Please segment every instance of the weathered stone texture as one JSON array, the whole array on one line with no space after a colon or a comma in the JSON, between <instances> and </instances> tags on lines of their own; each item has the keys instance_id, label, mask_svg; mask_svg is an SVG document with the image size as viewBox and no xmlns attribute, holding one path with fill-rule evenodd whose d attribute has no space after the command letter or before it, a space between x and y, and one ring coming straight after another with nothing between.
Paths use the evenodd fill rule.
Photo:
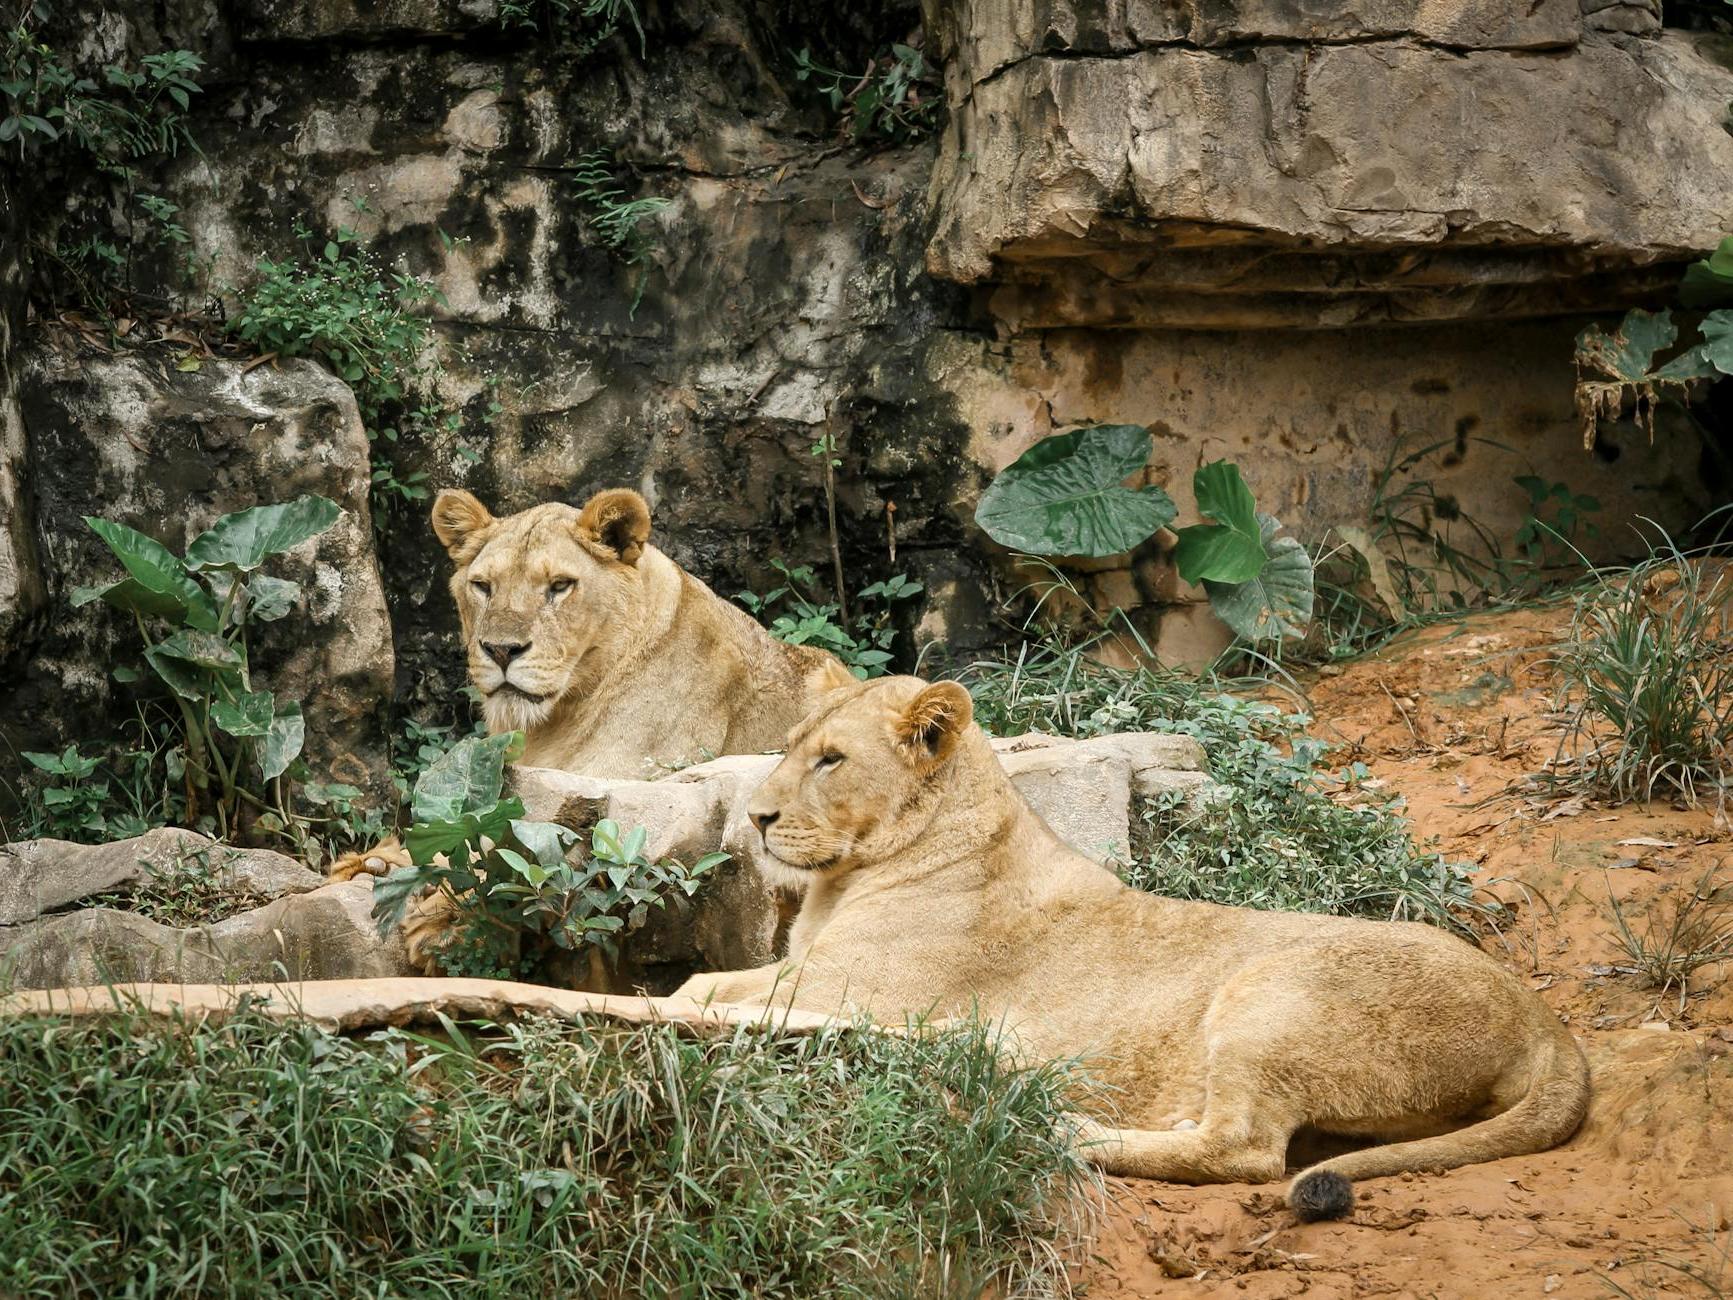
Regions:
<instances>
[{"instance_id":1,"label":"weathered stone texture","mask_svg":"<svg viewBox=\"0 0 1733 1300\"><path fill-rule=\"evenodd\" d=\"M946 279L1022 285L995 299L995 311L1023 328L1068 324L1114 327L1286 327L1605 310L1648 285L1641 268L1686 257L1720 230L1733 141L1720 127L1733 75L1682 32L1647 41L1583 40L1562 51L1529 52L1514 36L1454 41L1433 32L1386 30L1356 7L1341 16L1361 29L1346 42L1328 19L1280 34L1255 5L1231 5L1248 42L1223 50L1211 31L1182 38L1077 26L1078 45L1066 44L1065 22L1016 29L1027 46L954 62L948 74L953 116L930 187L937 222L928 265ZM1555 26L1533 45L1572 41L1575 15L1555 4L1521 19ZM963 30L1004 33L1002 6L957 12ZM1487 16L1465 6L1418 6L1474 28ZM965 55L978 42L963 34L954 43Z\"/></svg>"},{"instance_id":2,"label":"weathered stone texture","mask_svg":"<svg viewBox=\"0 0 1733 1300\"><path fill-rule=\"evenodd\" d=\"M392 690L392 635L371 535L368 448L349 389L311 361L247 369L235 362L206 360L197 372L177 372L169 352L102 359L41 348L30 354L22 397L31 436L32 479L53 619L37 645L0 727L16 737L111 735L113 717L131 711L107 670L141 662L142 650L130 618L99 604L72 611L67 595L74 585L102 583L121 571L119 564L82 521L85 516L110 517L155 537L177 552L223 513L315 492L336 501L344 512L328 532L266 565L269 573L301 582L304 591L292 613L252 637L253 664L261 684L304 705L309 754L320 771L365 788L385 781L385 720L380 707Z\"/></svg>"},{"instance_id":3,"label":"weathered stone texture","mask_svg":"<svg viewBox=\"0 0 1733 1300\"><path fill-rule=\"evenodd\" d=\"M233 848L182 828L160 828L135 837L92 846L45 838L0 846L0 926L16 925L68 907L96 895L130 888L147 879L184 868L190 861L202 864L227 890L268 900L287 894L308 892L324 884L324 878L290 857L266 850Z\"/></svg>"}]
</instances>

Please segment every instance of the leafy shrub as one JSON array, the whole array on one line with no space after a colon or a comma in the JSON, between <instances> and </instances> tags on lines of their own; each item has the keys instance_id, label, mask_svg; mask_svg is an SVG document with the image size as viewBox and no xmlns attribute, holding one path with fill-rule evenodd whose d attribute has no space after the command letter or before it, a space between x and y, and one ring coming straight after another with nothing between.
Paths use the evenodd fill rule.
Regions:
<instances>
[{"instance_id":1,"label":"leafy shrub","mask_svg":"<svg viewBox=\"0 0 1733 1300\"><path fill-rule=\"evenodd\" d=\"M1457 912L1473 906L1466 868L1414 846L1399 803L1350 788L1360 772L1338 779L1323 766L1327 747L1305 735L1306 717L1224 693L1213 682L1157 669L1117 670L1088 660L1085 646L1026 645L1015 661L982 661L958 674L975 700L977 720L997 735L1034 731L1078 737L1147 730L1192 735L1205 746L1214 779L1231 788L1231 798L1194 805L1180 797L1163 797L1140 811L1133 834L1134 859L1122 872L1127 882L1162 895L1261 908L1423 919L1451 925Z\"/></svg>"},{"instance_id":2,"label":"leafy shrub","mask_svg":"<svg viewBox=\"0 0 1733 1300\"><path fill-rule=\"evenodd\" d=\"M1101 557L1127 552L1173 521L1178 511L1170 497L1156 485L1128 489L1123 481L1144 469L1153 444L1148 430L1138 425L1091 426L1042 439L998 475L978 504L975 521L998 543L1032 555ZM1216 613L1243 639L1253 641L1299 635L1312 616L1314 579L1311 558L1295 539L1278 536L1279 522L1256 511L1253 496L1234 464L1220 461L1199 467L1193 478L1198 511L1212 521L1180 528L1174 559L1182 579L1204 585Z\"/></svg>"},{"instance_id":3,"label":"leafy shrub","mask_svg":"<svg viewBox=\"0 0 1733 1300\"><path fill-rule=\"evenodd\" d=\"M1578 536L1590 541L1599 535L1597 527L1584 517L1601 509L1599 501L1591 495L1574 492L1566 483L1550 483L1538 476L1526 475L1513 479L1530 497L1528 510L1515 538L1516 547L1526 558L1531 570L1537 573L1560 560L1577 554L1574 543ZM1560 549L1567 552L1566 556L1559 556Z\"/></svg>"},{"instance_id":4,"label":"leafy shrub","mask_svg":"<svg viewBox=\"0 0 1733 1300\"><path fill-rule=\"evenodd\" d=\"M26 751L22 756L34 768L52 781L43 781L37 795L41 811L32 833L67 840L100 842L109 837L108 821L104 811L109 799L109 789L106 781L92 779L101 766L101 758L83 756L76 745L68 745L61 754Z\"/></svg>"},{"instance_id":5,"label":"leafy shrub","mask_svg":"<svg viewBox=\"0 0 1733 1300\"><path fill-rule=\"evenodd\" d=\"M646 38L634 0L499 0L498 21L507 29L534 29L573 41L575 58L586 57L620 30L622 16L629 22L637 35L641 56L647 51Z\"/></svg>"},{"instance_id":6,"label":"leafy shrub","mask_svg":"<svg viewBox=\"0 0 1733 1300\"><path fill-rule=\"evenodd\" d=\"M1617 580L1604 579L1577 600L1569 637L1557 647L1553 662L1560 675L1567 727L1554 777L1613 800L1651 799L1659 789L1695 804L1706 793L1722 804L1733 768L1733 629L1728 571L1717 562L1690 559L1669 545L1660 556ZM1568 756L1561 751L1574 744L1578 752Z\"/></svg>"},{"instance_id":7,"label":"leafy shrub","mask_svg":"<svg viewBox=\"0 0 1733 1300\"><path fill-rule=\"evenodd\" d=\"M663 197L649 196L628 199L624 190L615 179L608 159L604 154L592 152L581 156L574 171L574 188L588 228L599 244L623 264L641 268L635 282L629 313L633 316L642 299L649 272L648 260L655 246L655 237L643 224L645 219L671 206L671 201Z\"/></svg>"},{"instance_id":8,"label":"leafy shrub","mask_svg":"<svg viewBox=\"0 0 1733 1300\"><path fill-rule=\"evenodd\" d=\"M688 868L676 862L653 862L643 855L647 834L641 827L624 834L612 820L603 819L591 830L589 859L576 867L566 860L580 837L563 826L524 820L521 800L502 796L504 765L522 753L522 733L463 740L427 768L415 785L412 826L402 840L415 865L395 871L375 886L374 913L384 932L400 924L415 894L430 887L445 892L459 918L452 940L441 951L441 965L453 973L498 976L539 974L552 949L589 956L593 982L610 985L608 965L619 960L619 940L643 925L651 908L662 908L675 893L690 897L713 868L729 859L727 854L709 853Z\"/></svg>"},{"instance_id":9,"label":"leafy shrub","mask_svg":"<svg viewBox=\"0 0 1733 1300\"><path fill-rule=\"evenodd\" d=\"M424 358L432 337L430 323L416 310L444 300L431 281L399 272L384 273L376 266L353 231L343 227L315 253L310 230L297 227L307 253L300 262L261 260L258 281L243 295L233 329L238 337L264 353L318 359L352 388L374 452L372 480L376 494L386 503L421 501L429 496L423 471L399 475L390 450L408 435L425 435L439 429L455 431L459 419L431 398L437 372Z\"/></svg>"},{"instance_id":10,"label":"leafy shrub","mask_svg":"<svg viewBox=\"0 0 1733 1300\"><path fill-rule=\"evenodd\" d=\"M359 1042L245 1008L221 1023L166 1023L128 1012L91 1021L8 1017L0 1031L0 1291L12 1296L357 1295L450 1297L609 1296L898 1298L1066 1294L1062 1256L1095 1189L1062 1112L1076 1079L1063 1065L1018 1069L999 1058L991 1032L977 1026L901 1036L843 1030L792 1038L751 1030L701 1039L675 1027L527 1020L470 1036L449 1022L438 1039L387 1029Z\"/></svg>"},{"instance_id":11,"label":"leafy shrub","mask_svg":"<svg viewBox=\"0 0 1733 1300\"><path fill-rule=\"evenodd\" d=\"M838 117L839 132L856 143L875 138L890 141L904 141L925 135L936 127L941 99L935 70L929 67L921 50L912 44L894 43L871 59L862 73L846 72L817 62L810 49L802 49L795 57L796 80L814 85Z\"/></svg>"},{"instance_id":12,"label":"leafy shrub","mask_svg":"<svg viewBox=\"0 0 1733 1300\"><path fill-rule=\"evenodd\" d=\"M181 742L189 788L186 816L228 838L247 824L260 827L260 813L275 812L260 828L282 830L293 820L279 782L301 752L305 730L299 703L256 688L250 675L248 629L287 616L300 592L299 584L258 572L265 561L325 532L342 512L333 502L319 496L304 496L290 503L256 507L223 516L190 543L183 560L157 541L122 524L94 517L84 520L127 569L128 577L99 586L75 588L71 600L75 608L98 600L133 615L145 644L145 662L171 693L182 720ZM114 674L121 681L138 681L138 671L122 668Z\"/></svg>"},{"instance_id":13,"label":"leafy shrub","mask_svg":"<svg viewBox=\"0 0 1733 1300\"><path fill-rule=\"evenodd\" d=\"M774 558L770 565L785 578L782 584L761 595L744 590L734 597L761 621L769 617L768 629L772 636L788 644L816 646L836 654L859 679L883 676L891 662L896 632L893 624L894 606L919 594L924 587L903 573L865 587L858 594L856 611L845 619L839 605L818 596L818 580L811 566L791 566Z\"/></svg>"}]
</instances>

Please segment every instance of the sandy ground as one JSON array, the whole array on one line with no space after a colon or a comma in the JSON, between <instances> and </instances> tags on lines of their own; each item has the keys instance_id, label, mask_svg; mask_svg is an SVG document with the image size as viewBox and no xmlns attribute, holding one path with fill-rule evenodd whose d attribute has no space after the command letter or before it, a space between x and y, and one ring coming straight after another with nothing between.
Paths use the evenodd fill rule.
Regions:
<instances>
[{"instance_id":1,"label":"sandy ground","mask_svg":"<svg viewBox=\"0 0 1733 1300\"><path fill-rule=\"evenodd\" d=\"M1733 1290L1733 973L1719 965L1699 969L1684 993L1641 988L1613 935L1612 896L1640 932L1733 853L1733 837L1713 811L1656 804L1606 807L1552 793L1524 781L1556 754L1562 732L1545 649L1568 630L1569 607L1555 605L1417 630L1370 657L1306 682L1318 734L1339 743L1368 767L1383 792L1405 798L1419 838L1436 837L1443 853L1476 864L1480 884L1514 911L1482 944L1523 974L1578 1035L1592 1063L1594 1094L1590 1118L1576 1138L1555 1152L1436 1174L1366 1182L1351 1220L1300 1227L1287 1213L1276 1186L1186 1187L1112 1179L1112 1203L1092 1258L1077 1270L1078 1292L1092 1300L1134 1296L1499 1297L1720 1296Z\"/></svg>"}]
</instances>

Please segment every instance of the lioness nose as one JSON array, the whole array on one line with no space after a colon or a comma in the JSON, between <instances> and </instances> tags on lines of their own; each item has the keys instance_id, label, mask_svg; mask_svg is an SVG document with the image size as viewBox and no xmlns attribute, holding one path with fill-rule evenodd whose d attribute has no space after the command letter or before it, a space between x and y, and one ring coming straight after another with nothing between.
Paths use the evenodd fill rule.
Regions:
<instances>
[{"instance_id":1,"label":"lioness nose","mask_svg":"<svg viewBox=\"0 0 1733 1300\"><path fill-rule=\"evenodd\" d=\"M529 647L528 643L482 643L483 650L503 669L507 668L513 660L522 655Z\"/></svg>"},{"instance_id":2,"label":"lioness nose","mask_svg":"<svg viewBox=\"0 0 1733 1300\"><path fill-rule=\"evenodd\" d=\"M749 812L749 818L759 831L762 838L766 835L769 829L779 818L779 812Z\"/></svg>"}]
</instances>

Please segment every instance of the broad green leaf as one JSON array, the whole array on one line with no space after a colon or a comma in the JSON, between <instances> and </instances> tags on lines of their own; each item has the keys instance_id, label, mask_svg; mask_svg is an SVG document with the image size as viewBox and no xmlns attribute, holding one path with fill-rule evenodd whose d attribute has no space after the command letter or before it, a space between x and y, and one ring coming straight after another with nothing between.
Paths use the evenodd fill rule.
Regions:
<instances>
[{"instance_id":1,"label":"broad green leaf","mask_svg":"<svg viewBox=\"0 0 1733 1300\"><path fill-rule=\"evenodd\" d=\"M457 821L467 814L493 808L500 800L505 763L515 760L523 751L524 737L520 731L461 741L429 767L417 780L411 810L415 822Z\"/></svg>"},{"instance_id":2,"label":"broad green leaf","mask_svg":"<svg viewBox=\"0 0 1733 1300\"><path fill-rule=\"evenodd\" d=\"M1653 313L1632 309L1609 335L1597 325L1588 326L1577 338L1575 357L1578 365L1599 370L1610 378L1630 384L1642 384L1650 380L1649 371L1656 353L1672 345L1678 333L1668 311Z\"/></svg>"},{"instance_id":3,"label":"broad green leaf","mask_svg":"<svg viewBox=\"0 0 1733 1300\"><path fill-rule=\"evenodd\" d=\"M610 862L618 862L622 860L618 825L613 819L602 818L593 826L591 839L592 855L598 859Z\"/></svg>"},{"instance_id":4,"label":"broad green leaf","mask_svg":"<svg viewBox=\"0 0 1733 1300\"><path fill-rule=\"evenodd\" d=\"M201 631L214 632L218 630L218 611L207 593L193 579L182 561L159 542L125 525L101 518L86 517L85 522L108 546L139 585L158 595L172 597L185 611L181 616L188 625Z\"/></svg>"},{"instance_id":5,"label":"broad green leaf","mask_svg":"<svg viewBox=\"0 0 1733 1300\"><path fill-rule=\"evenodd\" d=\"M1271 516L1258 515L1261 539L1268 552L1268 561L1254 579L1235 584L1207 580L1204 584L1215 612L1242 638L1251 642L1301 635L1311 619L1314 605L1314 575L1312 562L1304 547L1292 538L1275 536L1281 525Z\"/></svg>"},{"instance_id":6,"label":"broad green leaf","mask_svg":"<svg viewBox=\"0 0 1733 1300\"><path fill-rule=\"evenodd\" d=\"M183 629L157 644L154 649L161 655L213 671L237 669L243 664L242 656L228 641L215 634L191 629Z\"/></svg>"},{"instance_id":7,"label":"broad green leaf","mask_svg":"<svg viewBox=\"0 0 1733 1300\"><path fill-rule=\"evenodd\" d=\"M220 700L213 703L211 709L211 720L225 733L238 737L260 737L269 735L276 715L274 695L268 691L241 693L234 701Z\"/></svg>"},{"instance_id":8,"label":"broad green leaf","mask_svg":"<svg viewBox=\"0 0 1733 1300\"><path fill-rule=\"evenodd\" d=\"M636 826L628 833L621 846L621 855L624 861L631 863L637 862L641 857L647 841L647 830L641 826Z\"/></svg>"},{"instance_id":9,"label":"broad green leaf","mask_svg":"<svg viewBox=\"0 0 1733 1300\"><path fill-rule=\"evenodd\" d=\"M527 821L513 821L510 826L511 836L545 867L552 869L562 863L578 838L577 834L565 827L554 823Z\"/></svg>"},{"instance_id":10,"label":"broad green leaf","mask_svg":"<svg viewBox=\"0 0 1733 1300\"><path fill-rule=\"evenodd\" d=\"M263 777L269 780L281 775L302 750L306 733L299 702L289 701L279 705L268 732L259 745L258 757Z\"/></svg>"},{"instance_id":11,"label":"broad green leaf","mask_svg":"<svg viewBox=\"0 0 1733 1300\"><path fill-rule=\"evenodd\" d=\"M385 876L374 880L372 912L382 936L399 926L412 898L425 886L439 880L439 871L419 866L396 868Z\"/></svg>"},{"instance_id":12,"label":"broad green leaf","mask_svg":"<svg viewBox=\"0 0 1733 1300\"><path fill-rule=\"evenodd\" d=\"M1159 487L1126 488L1122 481L1145 468L1152 443L1147 429L1133 425L1104 425L1079 429L1043 439L999 474L983 495L975 513L976 521L997 543L1036 555L1108 556L1130 550L1172 520L1176 512L1173 501Z\"/></svg>"},{"instance_id":13,"label":"broad green leaf","mask_svg":"<svg viewBox=\"0 0 1733 1300\"><path fill-rule=\"evenodd\" d=\"M1268 559L1253 496L1233 463L1219 460L1198 468L1193 478L1199 512L1217 523L1191 526L1178 530L1179 539L1174 558L1182 579L1194 583L1207 580L1230 583L1246 582L1257 576Z\"/></svg>"},{"instance_id":14,"label":"broad green leaf","mask_svg":"<svg viewBox=\"0 0 1733 1300\"><path fill-rule=\"evenodd\" d=\"M713 852L701 856L688 872L690 876L695 877L705 874L724 863L730 860L731 855L723 852Z\"/></svg>"},{"instance_id":15,"label":"broad green leaf","mask_svg":"<svg viewBox=\"0 0 1733 1300\"><path fill-rule=\"evenodd\" d=\"M418 822L405 833L403 842L413 861L424 866L441 854L453 854L466 845L479 846L482 839L497 841L504 835L514 819L521 817L524 810L521 800L511 797L500 801L493 806L466 813L455 819L432 819Z\"/></svg>"},{"instance_id":16,"label":"broad green leaf","mask_svg":"<svg viewBox=\"0 0 1733 1300\"><path fill-rule=\"evenodd\" d=\"M1705 360L1722 374L1733 374L1733 310L1711 312L1699 325L1704 341L1695 351L1700 350Z\"/></svg>"},{"instance_id":17,"label":"broad green leaf","mask_svg":"<svg viewBox=\"0 0 1733 1300\"><path fill-rule=\"evenodd\" d=\"M502 848L495 849L495 856L531 885L539 887L546 881L549 873L541 864L529 859L509 848Z\"/></svg>"},{"instance_id":18,"label":"broad green leaf","mask_svg":"<svg viewBox=\"0 0 1733 1300\"><path fill-rule=\"evenodd\" d=\"M1680 288L1680 299L1685 306L1698 309L1725 305L1733 301L1733 235L1722 239L1716 250L1707 258L1692 264L1687 270Z\"/></svg>"},{"instance_id":19,"label":"broad green leaf","mask_svg":"<svg viewBox=\"0 0 1733 1300\"><path fill-rule=\"evenodd\" d=\"M251 571L269 557L289 550L328 529L342 512L336 504L323 496L307 495L290 502L262 506L224 515L187 547L187 566L195 570L221 568Z\"/></svg>"},{"instance_id":20,"label":"broad green leaf","mask_svg":"<svg viewBox=\"0 0 1733 1300\"><path fill-rule=\"evenodd\" d=\"M201 700L214 689L215 684L210 673L184 660L161 652L161 647L151 646L145 650L145 659L161 680L182 698L193 701Z\"/></svg>"},{"instance_id":21,"label":"broad green leaf","mask_svg":"<svg viewBox=\"0 0 1733 1300\"><path fill-rule=\"evenodd\" d=\"M255 573L246 583L246 617L256 622L269 622L282 618L290 612L302 589L297 582Z\"/></svg>"},{"instance_id":22,"label":"broad green leaf","mask_svg":"<svg viewBox=\"0 0 1733 1300\"><path fill-rule=\"evenodd\" d=\"M70 603L76 609L99 599L112 607L128 611L135 611L177 623L183 620L188 607L172 593L154 591L131 576L102 586L77 586L70 591Z\"/></svg>"}]
</instances>

